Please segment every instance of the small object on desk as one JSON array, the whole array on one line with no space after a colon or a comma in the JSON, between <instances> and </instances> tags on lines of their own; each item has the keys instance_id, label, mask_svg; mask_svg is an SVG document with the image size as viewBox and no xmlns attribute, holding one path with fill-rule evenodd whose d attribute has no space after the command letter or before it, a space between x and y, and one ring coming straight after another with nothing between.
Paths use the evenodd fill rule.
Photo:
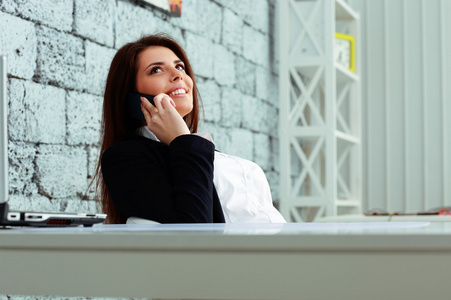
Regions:
<instances>
[{"instance_id":1,"label":"small object on desk","mask_svg":"<svg viewBox=\"0 0 451 300\"><path fill-rule=\"evenodd\" d=\"M451 208L447 207L443 207L445 208L438 208L430 210L431 211L412 213L407 213L391 212L380 209L375 209L368 211L363 214L366 216L413 216L417 215L424 216L438 215L443 216L451 216Z\"/></svg>"}]
</instances>

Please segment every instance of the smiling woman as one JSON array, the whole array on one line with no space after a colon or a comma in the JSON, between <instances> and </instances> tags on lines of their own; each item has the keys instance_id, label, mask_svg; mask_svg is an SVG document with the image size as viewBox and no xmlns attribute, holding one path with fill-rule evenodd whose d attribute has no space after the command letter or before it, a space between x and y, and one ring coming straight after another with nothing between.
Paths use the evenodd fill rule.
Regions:
<instances>
[{"instance_id":1,"label":"smiling woman","mask_svg":"<svg viewBox=\"0 0 451 300\"><path fill-rule=\"evenodd\" d=\"M121 48L113 59L108 76L104 95L101 156L97 168L96 176L103 212L108 214L108 223L124 223L130 217L138 217L162 223L266 222L286 222L273 206L268 183L262 170L255 164L240 158L219 153L210 138L196 134L199 116L198 93L192 68L184 51L175 40L166 35L159 34L144 37ZM136 119L127 113L127 94L132 92L152 96L154 105L145 97L141 97L141 109L146 121Z\"/></svg>"}]
</instances>

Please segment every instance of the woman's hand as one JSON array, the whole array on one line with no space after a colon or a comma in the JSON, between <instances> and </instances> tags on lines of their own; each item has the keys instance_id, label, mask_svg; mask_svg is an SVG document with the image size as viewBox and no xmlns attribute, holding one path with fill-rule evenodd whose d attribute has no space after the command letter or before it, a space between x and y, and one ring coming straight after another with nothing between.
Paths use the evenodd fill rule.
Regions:
<instances>
[{"instance_id":1,"label":"woman's hand","mask_svg":"<svg viewBox=\"0 0 451 300\"><path fill-rule=\"evenodd\" d=\"M147 126L156 136L160 141L167 145L168 145L178 136L186 134L191 134L185 122L175 108L175 103L167 94L161 93L154 97L155 107L145 98L141 96L141 109L146 120Z\"/></svg>"}]
</instances>

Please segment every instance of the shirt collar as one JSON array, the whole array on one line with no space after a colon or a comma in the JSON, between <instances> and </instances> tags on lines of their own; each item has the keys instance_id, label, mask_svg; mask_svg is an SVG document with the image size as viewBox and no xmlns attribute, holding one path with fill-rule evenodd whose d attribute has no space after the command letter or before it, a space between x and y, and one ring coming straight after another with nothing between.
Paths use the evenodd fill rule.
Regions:
<instances>
[{"instance_id":1,"label":"shirt collar","mask_svg":"<svg viewBox=\"0 0 451 300\"><path fill-rule=\"evenodd\" d=\"M138 134L149 139L160 142L160 140L156 137L154 133L149 130L147 126L143 126L139 128L138 129Z\"/></svg>"}]
</instances>

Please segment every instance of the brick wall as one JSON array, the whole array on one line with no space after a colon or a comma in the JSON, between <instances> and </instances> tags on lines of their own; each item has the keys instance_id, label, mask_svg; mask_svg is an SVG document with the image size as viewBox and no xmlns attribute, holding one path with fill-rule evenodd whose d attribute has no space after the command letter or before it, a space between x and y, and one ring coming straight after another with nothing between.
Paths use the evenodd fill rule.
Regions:
<instances>
[{"instance_id":1,"label":"brick wall","mask_svg":"<svg viewBox=\"0 0 451 300\"><path fill-rule=\"evenodd\" d=\"M98 145L103 88L109 65L117 49L144 34L165 32L176 38L186 50L194 69L205 110L205 120L201 125L201 131L210 131L219 150L255 161L264 169L270 182L274 199L278 199L278 143L277 134L278 106L277 75L273 67L272 32L274 0L183 0L182 18L171 17L150 7L142 7L133 1L117 0L0 0L0 53L8 55L9 101L8 127L9 147L10 204L12 208L67 211L96 211L94 201L80 201L91 179L98 155Z\"/></svg>"}]
</instances>

